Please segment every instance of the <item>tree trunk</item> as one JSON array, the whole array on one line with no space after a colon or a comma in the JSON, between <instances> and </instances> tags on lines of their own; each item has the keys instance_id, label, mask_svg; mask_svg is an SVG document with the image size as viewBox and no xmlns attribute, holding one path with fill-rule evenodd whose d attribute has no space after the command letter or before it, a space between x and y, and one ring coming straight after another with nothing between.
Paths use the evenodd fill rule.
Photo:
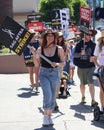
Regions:
<instances>
[{"instance_id":1,"label":"tree trunk","mask_svg":"<svg viewBox=\"0 0 104 130\"><path fill-rule=\"evenodd\" d=\"M14 17L13 16L13 0L0 0L0 25L2 23L6 16Z\"/></svg>"}]
</instances>

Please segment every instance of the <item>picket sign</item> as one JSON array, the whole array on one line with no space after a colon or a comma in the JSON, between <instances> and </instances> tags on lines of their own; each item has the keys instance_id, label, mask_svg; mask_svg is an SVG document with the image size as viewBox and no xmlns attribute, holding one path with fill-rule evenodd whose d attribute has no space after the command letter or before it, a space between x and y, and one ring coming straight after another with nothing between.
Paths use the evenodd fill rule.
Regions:
<instances>
[{"instance_id":1,"label":"picket sign","mask_svg":"<svg viewBox=\"0 0 104 130\"><path fill-rule=\"evenodd\" d=\"M31 45L30 47L29 43L33 36L33 34L32 34L26 29L20 25L18 23L8 16L4 19L4 20L1 26L0 27L0 42L4 44L5 46L6 47L13 51L18 55L20 56L24 51L26 47L31 48ZM46 61L50 64L52 64L52 62L44 56L41 54L40 54L36 51L37 54Z\"/></svg>"}]
</instances>

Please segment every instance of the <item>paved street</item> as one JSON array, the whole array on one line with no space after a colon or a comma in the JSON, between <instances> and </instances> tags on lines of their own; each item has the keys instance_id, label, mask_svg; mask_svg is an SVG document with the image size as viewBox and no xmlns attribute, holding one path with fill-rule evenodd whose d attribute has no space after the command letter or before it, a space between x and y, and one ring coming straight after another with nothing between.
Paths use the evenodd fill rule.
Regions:
<instances>
[{"instance_id":1,"label":"paved street","mask_svg":"<svg viewBox=\"0 0 104 130\"><path fill-rule=\"evenodd\" d=\"M54 112L52 116L54 122L54 126L53 127L43 128L42 125L42 116L43 118L42 111L42 92L40 86L39 88L40 94L30 93L29 79L29 75L27 74L0 74L0 130L77 130L75 129L80 130L86 129L91 130L103 130L104 128L104 118L100 119L101 120L97 122L93 120L93 114L92 110L93 110L90 105L91 103L88 87L86 85L86 101L87 101L86 105L84 105L80 104L81 97L79 89L79 81L76 74L74 75L75 84L70 86L71 87L70 92L71 96L66 99L57 99L60 111L56 113ZM96 82L95 81L96 87L95 85L96 93L96 99L99 103L99 89Z\"/></svg>"}]
</instances>

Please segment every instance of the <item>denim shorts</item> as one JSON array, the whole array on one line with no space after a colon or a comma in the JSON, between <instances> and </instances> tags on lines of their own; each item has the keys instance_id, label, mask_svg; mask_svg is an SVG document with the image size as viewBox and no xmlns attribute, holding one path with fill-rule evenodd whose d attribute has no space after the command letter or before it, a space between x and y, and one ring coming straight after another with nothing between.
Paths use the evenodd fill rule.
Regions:
<instances>
[{"instance_id":1,"label":"denim shorts","mask_svg":"<svg viewBox=\"0 0 104 130\"><path fill-rule=\"evenodd\" d=\"M59 73L58 68L48 68L42 67L41 66L39 75L40 83L43 93L43 108L44 110L49 109L53 110L55 106L56 96L56 92L58 85L60 77L59 79Z\"/></svg>"},{"instance_id":2,"label":"denim shorts","mask_svg":"<svg viewBox=\"0 0 104 130\"><path fill-rule=\"evenodd\" d=\"M70 61L66 61L66 65L63 67L63 71L67 71L65 72L69 73L70 63Z\"/></svg>"}]
</instances>

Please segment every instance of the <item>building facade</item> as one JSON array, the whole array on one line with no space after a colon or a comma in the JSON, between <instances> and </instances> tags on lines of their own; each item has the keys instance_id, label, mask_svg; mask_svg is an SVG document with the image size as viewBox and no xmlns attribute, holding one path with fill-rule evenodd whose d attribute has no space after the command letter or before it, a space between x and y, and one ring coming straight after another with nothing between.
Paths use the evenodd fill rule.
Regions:
<instances>
[{"instance_id":1,"label":"building facade","mask_svg":"<svg viewBox=\"0 0 104 130\"><path fill-rule=\"evenodd\" d=\"M15 13L19 12L17 13L26 12L32 12L33 11L38 12L38 5L40 1L41 0L28 0L30 1L26 0L13 0L13 12Z\"/></svg>"},{"instance_id":2,"label":"building facade","mask_svg":"<svg viewBox=\"0 0 104 130\"><path fill-rule=\"evenodd\" d=\"M3 0L0 0L0 25L2 23L5 17L5 16L9 15L9 16L13 17L13 0L5 0L7 1Z\"/></svg>"},{"instance_id":3,"label":"building facade","mask_svg":"<svg viewBox=\"0 0 104 130\"><path fill-rule=\"evenodd\" d=\"M91 8L93 8L93 2L95 2L95 6L97 7L101 7L104 8L104 0L86 0L90 7Z\"/></svg>"},{"instance_id":4,"label":"building facade","mask_svg":"<svg viewBox=\"0 0 104 130\"><path fill-rule=\"evenodd\" d=\"M14 20L18 21L17 22L23 26L25 26L24 22L27 20L27 16L38 12L38 7L40 0L28 0L30 1L26 0L13 0L13 16Z\"/></svg>"},{"instance_id":5,"label":"building facade","mask_svg":"<svg viewBox=\"0 0 104 130\"><path fill-rule=\"evenodd\" d=\"M15 20L19 23L24 26L24 22L27 18L27 15L37 12L38 12L38 7L40 0L28 0L30 1L26 0L0 0L0 23L1 25L3 21L6 16L10 16L11 17L15 19L13 20Z\"/></svg>"}]
</instances>

